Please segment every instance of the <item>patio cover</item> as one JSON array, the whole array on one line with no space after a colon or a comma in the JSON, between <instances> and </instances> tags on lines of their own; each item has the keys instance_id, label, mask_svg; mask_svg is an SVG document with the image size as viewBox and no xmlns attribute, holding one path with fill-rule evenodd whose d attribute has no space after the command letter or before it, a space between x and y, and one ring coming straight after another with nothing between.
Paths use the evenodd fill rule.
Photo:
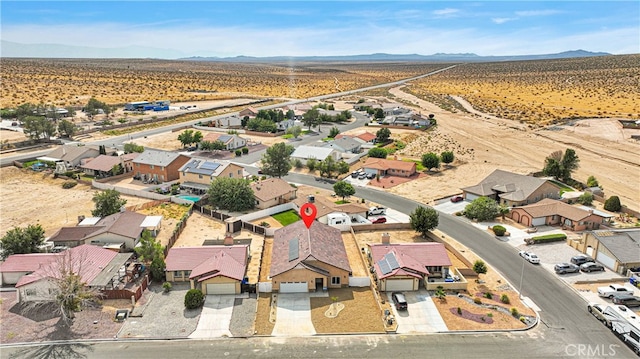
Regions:
<instances>
[{"instance_id":1,"label":"patio cover","mask_svg":"<svg viewBox=\"0 0 640 359\"><path fill-rule=\"evenodd\" d=\"M91 287L105 287L111 283L114 278L119 277L119 271L124 265L131 257L133 253L118 253L109 263L94 279L89 285Z\"/></svg>"}]
</instances>

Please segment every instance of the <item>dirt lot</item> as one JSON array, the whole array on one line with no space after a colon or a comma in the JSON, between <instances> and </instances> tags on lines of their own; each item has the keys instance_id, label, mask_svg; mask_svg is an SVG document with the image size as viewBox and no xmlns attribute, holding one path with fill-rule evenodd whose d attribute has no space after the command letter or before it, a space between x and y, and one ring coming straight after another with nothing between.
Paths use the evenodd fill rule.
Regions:
<instances>
[{"instance_id":1,"label":"dirt lot","mask_svg":"<svg viewBox=\"0 0 640 359\"><path fill-rule=\"evenodd\" d=\"M360 248L358 244L350 232L342 232L342 239L344 243L352 273L353 277L363 277L368 275L367 266L363 262L360 252Z\"/></svg>"},{"instance_id":2,"label":"dirt lot","mask_svg":"<svg viewBox=\"0 0 640 359\"><path fill-rule=\"evenodd\" d=\"M341 289L329 289L329 297L313 297L310 299L311 307L311 316L313 324L317 333L325 334L332 333L383 333L384 329L381 316L381 312L371 292L370 288L341 288ZM340 311L336 318L328 318L325 313L333 302L332 297L336 298L338 303L344 304L344 309Z\"/></svg>"},{"instance_id":3,"label":"dirt lot","mask_svg":"<svg viewBox=\"0 0 640 359\"><path fill-rule=\"evenodd\" d=\"M275 326L275 323L271 323L269 319L271 307L271 300L272 296L271 293L260 293L258 297L258 302L255 323L255 327L254 325L256 335L271 335L272 332Z\"/></svg>"}]
</instances>

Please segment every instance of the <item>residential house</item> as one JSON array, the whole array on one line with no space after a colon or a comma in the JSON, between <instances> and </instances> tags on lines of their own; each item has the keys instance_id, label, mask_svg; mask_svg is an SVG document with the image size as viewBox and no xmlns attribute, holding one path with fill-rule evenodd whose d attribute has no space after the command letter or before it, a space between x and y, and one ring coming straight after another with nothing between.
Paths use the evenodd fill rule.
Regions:
<instances>
[{"instance_id":1,"label":"residential house","mask_svg":"<svg viewBox=\"0 0 640 359\"><path fill-rule=\"evenodd\" d=\"M113 169L116 165L120 165L125 173L133 171L133 161L140 153L133 153L125 154L118 156L100 155L94 159L90 159L79 167L88 175L100 178L103 177L109 177L114 175Z\"/></svg>"},{"instance_id":2,"label":"residential house","mask_svg":"<svg viewBox=\"0 0 640 359\"><path fill-rule=\"evenodd\" d=\"M344 137L337 139L328 142L323 146L327 148L332 148L344 153L357 153L361 152L361 148L362 144L358 141L352 138L347 137Z\"/></svg>"},{"instance_id":3,"label":"residential house","mask_svg":"<svg viewBox=\"0 0 640 359\"><path fill-rule=\"evenodd\" d=\"M333 117L335 117L341 114L341 111L333 110L328 110L320 108L318 108L318 113L322 115L322 114L327 115Z\"/></svg>"},{"instance_id":4,"label":"residential house","mask_svg":"<svg viewBox=\"0 0 640 359\"><path fill-rule=\"evenodd\" d=\"M428 281L442 281L448 278L453 282L455 277L450 273L452 264L448 256L445 246L441 243L414 243L390 244L388 240L389 234L383 234L383 244L369 244L369 259L373 264L374 276L380 291L414 291L427 287Z\"/></svg>"},{"instance_id":5,"label":"residential house","mask_svg":"<svg viewBox=\"0 0 640 359\"><path fill-rule=\"evenodd\" d=\"M93 224L87 225L81 225L73 227L63 227L51 236L48 240L58 247L75 247L86 244L92 244L98 246L104 246L122 251L132 251L138 243L143 230L152 224L145 222L147 216L131 211L122 211L102 218ZM156 226L160 226L157 218L155 218Z\"/></svg>"},{"instance_id":6,"label":"residential house","mask_svg":"<svg viewBox=\"0 0 640 359\"><path fill-rule=\"evenodd\" d=\"M176 282L189 281L192 289L200 289L205 295L222 294L241 294L241 285L247 270L249 251L249 245L236 245L224 246L216 245L214 246L188 247L174 247L169 250L166 260L166 282Z\"/></svg>"},{"instance_id":7,"label":"residential house","mask_svg":"<svg viewBox=\"0 0 640 359\"><path fill-rule=\"evenodd\" d=\"M114 290L122 283L126 281L127 269L128 265L131 261L132 253L119 253L93 245L83 245L58 253L52 253L48 261L31 273L21 277L16 284L17 299L19 303L37 301L53 301L58 290L54 280L60 278L64 271L71 271L80 276L82 281L89 287L102 291Z\"/></svg>"},{"instance_id":8,"label":"residential house","mask_svg":"<svg viewBox=\"0 0 640 359\"><path fill-rule=\"evenodd\" d=\"M586 209L571 205L555 199L546 198L533 204L512 208L509 215L516 223L521 223L526 226L553 225L560 225L565 229L576 231L593 230L599 228L605 221L604 213L595 211L591 209Z\"/></svg>"},{"instance_id":9,"label":"residential house","mask_svg":"<svg viewBox=\"0 0 640 359\"><path fill-rule=\"evenodd\" d=\"M470 201L482 196L491 198L503 205L508 206L519 206L534 203L546 198L556 199L560 198L560 187L546 179L523 175L497 169L476 185L464 188L462 188L463 196Z\"/></svg>"},{"instance_id":10,"label":"residential house","mask_svg":"<svg viewBox=\"0 0 640 359\"><path fill-rule=\"evenodd\" d=\"M382 108L382 106L378 103L377 102L365 101L366 102L362 102L354 104L353 107L356 111L365 111L369 109L369 108L373 109Z\"/></svg>"},{"instance_id":11,"label":"residential house","mask_svg":"<svg viewBox=\"0 0 640 359\"><path fill-rule=\"evenodd\" d=\"M193 193L200 194L206 193L210 187L212 181L218 178L242 178L246 177L244 168L232 162L223 160L212 160L200 158L193 158L179 168L179 177L181 189L185 189Z\"/></svg>"},{"instance_id":12,"label":"residential house","mask_svg":"<svg viewBox=\"0 0 640 359\"><path fill-rule=\"evenodd\" d=\"M273 291L282 293L305 292L344 287L348 286L351 270L340 230L316 221L307 229L303 221L299 221L275 231L274 235L270 271Z\"/></svg>"},{"instance_id":13,"label":"residential house","mask_svg":"<svg viewBox=\"0 0 640 359\"><path fill-rule=\"evenodd\" d=\"M289 202L296 199L297 188L292 186L287 182L279 178L270 178L263 180L252 182L250 185L253 192L256 203L256 207L259 209L265 209L281 204Z\"/></svg>"},{"instance_id":14,"label":"residential house","mask_svg":"<svg viewBox=\"0 0 640 359\"><path fill-rule=\"evenodd\" d=\"M368 132L364 132L355 136L355 139L363 141L365 143L370 144L374 144L377 137L375 134Z\"/></svg>"},{"instance_id":15,"label":"residential house","mask_svg":"<svg viewBox=\"0 0 640 359\"><path fill-rule=\"evenodd\" d=\"M258 112L258 110L252 107L249 107L239 112L239 117L242 118L246 117L253 118L257 116Z\"/></svg>"},{"instance_id":16,"label":"residential house","mask_svg":"<svg viewBox=\"0 0 640 359\"><path fill-rule=\"evenodd\" d=\"M151 182L160 183L172 181L179 179L179 170L183 165L189 161L190 157L174 152L147 149L133 160L133 165L134 177L145 182Z\"/></svg>"},{"instance_id":17,"label":"residential house","mask_svg":"<svg viewBox=\"0 0 640 359\"><path fill-rule=\"evenodd\" d=\"M289 111L290 110L296 111L300 111L304 113L305 113L313 108L312 107L309 103L296 103L298 104L288 105L284 107L284 111L285 113Z\"/></svg>"},{"instance_id":18,"label":"residential house","mask_svg":"<svg viewBox=\"0 0 640 359\"><path fill-rule=\"evenodd\" d=\"M285 131L290 128L296 125L296 121L295 118L293 119L285 119L279 122L276 122L276 127L278 131Z\"/></svg>"},{"instance_id":19,"label":"residential house","mask_svg":"<svg viewBox=\"0 0 640 359\"><path fill-rule=\"evenodd\" d=\"M411 162L396 160L392 160L369 157L362 167L365 173L370 173L381 176L392 176L409 177L416 174L416 162Z\"/></svg>"},{"instance_id":20,"label":"residential house","mask_svg":"<svg viewBox=\"0 0 640 359\"><path fill-rule=\"evenodd\" d=\"M571 245L577 247L578 250L590 256L608 268L617 273L623 275L627 275L627 270L640 268L640 229L622 229L620 230L602 230L585 232L579 242Z\"/></svg>"},{"instance_id":21,"label":"residential house","mask_svg":"<svg viewBox=\"0 0 640 359\"><path fill-rule=\"evenodd\" d=\"M293 160L300 159L304 163L310 159L315 159L319 161L323 161L328 157L333 157L334 160L338 161L341 157L338 151L332 148L317 147L313 146L306 145L302 145L297 147L290 157L292 161Z\"/></svg>"},{"instance_id":22,"label":"residential house","mask_svg":"<svg viewBox=\"0 0 640 359\"><path fill-rule=\"evenodd\" d=\"M0 285L4 286L11 285L15 285L21 277L32 273L55 259L57 255L56 253L33 253L29 254L16 254L8 256L4 262L0 263Z\"/></svg>"},{"instance_id":23,"label":"residential house","mask_svg":"<svg viewBox=\"0 0 640 359\"><path fill-rule=\"evenodd\" d=\"M225 117L212 120L211 125L212 123L212 127L224 128L231 129L238 129L242 128L242 118L237 115L231 115Z\"/></svg>"},{"instance_id":24,"label":"residential house","mask_svg":"<svg viewBox=\"0 0 640 359\"><path fill-rule=\"evenodd\" d=\"M233 150L241 148L247 146L247 140L235 134L228 134L213 132L211 132L204 136L203 141L214 142L219 141L225 144L226 150Z\"/></svg>"},{"instance_id":25,"label":"residential house","mask_svg":"<svg viewBox=\"0 0 640 359\"><path fill-rule=\"evenodd\" d=\"M66 168L74 168L81 165L83 159L95 158L99 156L100 154L99 146L85 145L69 144L60 146L50 152L45 156L36 158L39 160L51 162L63 162ZM115 153L115 149L110 148L106 150L106 154L109 155Z\"/></svg>"},{"instance_id":26,"label":"residential house","mask_svg":"<svg viewBox=\"0 0 640 359\"><path fill-rule=\"evenodd\" d=\"M358 217L366 218L368 208L363 205L355 203L338 204L328 199L314 196L312 200L316 208L316 220L321 223L326 224L330 223L330 214L335 213L340 213L348 215L353 220L350 222L357 222ZM304 198L300 197L295 199L294 202L298 209L307 202L311 202L309 198Z\"/></svg>"},{"instance_id":27,"label":"residential house","mask_svg":"<svg viewBox=\"0 0 640 359\"><path fill-rule=\"evenodd\" d=\"M385 116L385 117L390 116L396 116L410 113L412 111L409 109L401 106L397 104L391 104L383 106L383 112Z\"/></svg>"}]
</instances>

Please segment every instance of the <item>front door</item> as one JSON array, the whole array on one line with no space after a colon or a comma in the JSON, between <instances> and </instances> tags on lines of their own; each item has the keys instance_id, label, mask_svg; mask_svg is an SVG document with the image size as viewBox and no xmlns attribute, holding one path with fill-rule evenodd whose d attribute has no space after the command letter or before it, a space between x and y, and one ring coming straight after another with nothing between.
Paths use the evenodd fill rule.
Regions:
<instances>
[{"instance_id":1,"label":"front door","mask_svg":"<svg viewBox=\"0 0 640 359\"><path fill-rule=\"evenodd\" d=\"M316 278L315 281L315 289L316 291L320 291L323 290L324 285L323 278Z\"/></svg>"}]
</instances>

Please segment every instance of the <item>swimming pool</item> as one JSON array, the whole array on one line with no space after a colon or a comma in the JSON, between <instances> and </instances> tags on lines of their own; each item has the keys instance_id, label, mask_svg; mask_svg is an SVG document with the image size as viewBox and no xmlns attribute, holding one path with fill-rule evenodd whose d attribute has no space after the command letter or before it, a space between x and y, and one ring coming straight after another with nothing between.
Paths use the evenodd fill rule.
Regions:
<instances>
[{"instance_id":1,"label":"swimming pool","mask_svg":"<svg viewBox=\"0 0 640 359\"><path fill-rule=\"evenodd\" d=\"M199 201L200 199L200 197L196 196L181 195L177 197L183 199L188 200L194 202L194 203Z\"/></svg>"}]
</instances>

